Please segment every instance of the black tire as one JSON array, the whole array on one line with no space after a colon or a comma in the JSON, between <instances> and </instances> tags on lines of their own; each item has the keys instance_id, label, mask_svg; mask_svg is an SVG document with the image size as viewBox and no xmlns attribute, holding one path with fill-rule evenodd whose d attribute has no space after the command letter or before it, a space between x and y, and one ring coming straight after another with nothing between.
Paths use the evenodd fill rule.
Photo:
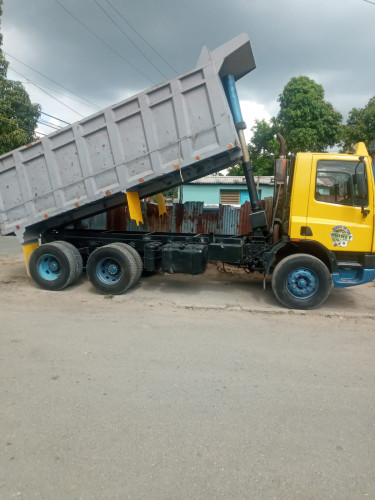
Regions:
<instances>
[{"instance_id":1,"label":"black tire","mask_svg":"<svg viewBox=\"0 0 375 500\"><path fill-rule=\"evenodd\" d=\"M135 281L133 285L137 283L142 275L143 269L143 263L141 258L139 254L135 248L127 244L119 242L115 242L117 243L112 244L118 246L119 248L123 248L127 250L133 257L136 263L137 273Z\"/></svg>"},{"instance_id":2,"label":"black tire","mask_svg":"<svg viewBox=\"0 0 375 500\"><path fill-rule=\"evenodd\" d=\"M76 282L81 275L83 270L83 260L81 255L78 249L72 244L68 242L58 240L60 241L55 242L55 243L63 246L69 250L74 259L75 263L75 271L71 281L69 284L72 284Z\"/></svg>"},{"instance_id":3,"label":"black tire","mask_svg":"<svg viewBox=\"0 0 375 500\"><path fill-rule=\"evenodd\" d=\"M76 262L73 255L69 249L57 242L53 242L42 245L35 249L30 258L29 265L30 274L33 280L43 289L56 291L61 290L70 284L74 279L76 271Z\"/></svg>"},{"instance_id":4,"label":"black tire","mask_svg":"<svg viewBox=\"0 0 375 500\"><path fill-rule=\"evenodd\" d=\"M137 275L137 266L134 258L130 252L114 243L109 245L104 246L97 249L88 258L86 270L88 278L94 287L99 291L105 294L122 294L127 290L135 283Z\"/></svg>"},{"instance_id":5,"label":"black tire","mask_svg":"<svg viewBox=\"0 0 375 500\"><path fill-rule=\"evenodd\" d=\"M272 289L277 299L286 307L296 309L310 309L318 307L327 299L332 287L332 280L331 275L327 267L322 261L315 257L307 254L294 254L285 258L277 264L272 276Z\"/></svg>"}]
</instances>

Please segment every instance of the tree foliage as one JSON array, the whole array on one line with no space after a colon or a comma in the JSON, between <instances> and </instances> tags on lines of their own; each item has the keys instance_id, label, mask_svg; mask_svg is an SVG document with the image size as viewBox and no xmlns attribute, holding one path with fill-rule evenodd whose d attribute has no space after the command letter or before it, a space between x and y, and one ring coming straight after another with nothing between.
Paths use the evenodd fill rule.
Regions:
<instances>
[{"instance_id":1,"label":"tree foliage","mask_svg":"<svg viewBox=\"0 0 375 500\"><path fill-rule=\"evenodd\" d=\"M0 155L35 140L35 130L40 113L40 106L37 104L32 104L28 94L21 83L7 79L7 75L8 63L5 58L2 49L2 34L0 34ZM0 19L2 12L2 0L0 0Z\"/></svg>"},{"instance_id":2,"label":"tree foliage","mask_svg":"<svg viewBox=\"0 0 375 500\"><path fill-rule=\"evenodd\" d=\"M5 78L7 74L7 69L9 64L5 59L3 53L1 49L3 40L3 36L1 32L0 35L0 77L1 77ZM2 8L3 0L0 0L0 22L1 24L2 12Z\"/></svg>"},{"instance_id":3,"label":"tree foliage","mask_svg":"<svg viewBox=\"0 0 375 500\"><path fill-rule=\"evenodd\" d=\"M227 175L232 176L242 176L244 175L244 171L242 165L243 164L238 164L229 168L228 171Z\"/></svg>"},{"instance_id":4,"label":"tree foliage","mask_svg":"<svg viewBox=\"0 0 375 500\"><path fill-rule=\"evenodd\" d=\"M341 142L343 133L342 118L341 114L334 109L331 103L324 100L324 90L322 86L306 76L292 78L284 88L279 97L280 109L279 113L268 122L264 120L256 120L256 124L252 129L253 135L248 147L255 173L259 175L273 175L274 159L278 157L279 144L276 138L276 133L280 133L286 138L287 151L291 153L307 151L323 151ZM230 168L228 175L243 175L243 170L241 165Z\"/></svg>"},{"instance_id":5,"label":"tree foliage","mask_svg":"<svg viewBox=\"0 0 375 500\"><path fill-rule=\"evenodd\" d=\"M279 144L275 136L277 131L275 125L264 120L256 120L256 124L252 129L253 134L250 142L248 146L250 157L253 165L254 173L258 175L273 175L274 165L274 160L277 156L279 148ZM237 165L228 169L228 175L244 175L244 173L242 165Z\"/></svg>"},{"instance_id":6,"label":"tree foliage","mask_svg":"<svg viewBox=\"0 0 375 500\"><path fill-rule=\"evenodd\" d=\"M272 175L274 168L274 159L277 158L279 148L279 144L275 136L277 129L273 121L269 123L265 120L256 120L256 124L252 129L253 135L250 142L249 147L250 156L253 162L254 172L259 175Z\"/></svg>"},{"instance_id":7,"label":"tree foliage","mask_svg":"<svg viewBox=\"0 0 375 500\"><path fill-rule=\"evenodd\" d=\"M353 108L349 114L346 125L344 128L343 147L347 149L354 144L361 141L365 142L367 148L369 148L371 141L375 139L375 95L368 102L364 108Z\"/></svg>"},{"instance_id":8,"label":"tree foliage","mask_svg":"<svg viewBox=\"0 0 375 500\"><path fill-rule=\"evenodd\" d=\"M278 130L286 139L287 148L290 152L307 151L323 151L333 146L341 141L342 137L342 115L333 108L332 104L324 100L324 90L322 86L306 76L301 76L292 78L285 87L278 100L280 104L280 110L275 120L275 124Z\"/></svg>"}]
</instances>

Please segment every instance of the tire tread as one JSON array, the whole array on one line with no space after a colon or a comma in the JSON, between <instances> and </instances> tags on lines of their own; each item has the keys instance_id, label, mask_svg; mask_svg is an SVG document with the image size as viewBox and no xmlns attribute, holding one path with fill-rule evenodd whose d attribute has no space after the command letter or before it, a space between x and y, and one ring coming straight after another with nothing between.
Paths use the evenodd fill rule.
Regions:
<instances>
[{"instance_id":1,"label":"tire tread","mask_svg":"<svg viewBox=\"0 0 375 500\"><path fill-rule=\"evenodd\" d=\"M56 242L52 242L43 244L34 250L30 257L29 266L30 274L32 278L41 288L54 291L59 291L70 285L74 278L76 271L76 262L72 253L67 247ZM53 255L56 252L62 266L62 275L53 281L44 280L39 273L37 267L39 259L45 254L49 254ZM62 255L58 255L60 251Z\"/></svg>"},{"instance_id":2,"label":"tire tread","mask_svg":"<svg viewBox=\"0 0 375 500\"><path fill-rule=\"evenodd\" d=\"M110 293L116 295L124 293L136 282L137 276L137 266L136 261L131 253L126 249L119 247L117 243L106 245L96 249L89 257L86 268L88 278L94 287L101 292L106 294ZM109 255L114 251L117 252L117 258L123 258L126 266L123 270L124 274L123 279L113 285L107 285L101 282L97 277L96 272L97 260L101 255L105 256L107 251Z\"/></svg>"},{"instance_id":3,"label":"tire tread","mask_svg":"<svg viewBox=\"0 0 375 500\"><path fill-rule=\"evenodd\" d=\"M326 300L333 286L331 275L326 265L318 258L309 254L299 253L287 256L277 264L272 276L272 289L274 294L280 303L289 308L300 309L310 309L318 307ZM288 275L292 272L293 267L310 267L319 276L319 287L317 291L313 296L306 299L299 299L292 296L286 289L285 283Z\"/></svg>"},{"instance_id":4,"label":"tire tread","mask_svg":"<svg viewBox=\"0 0 375 500\"><path fill-rule=\"evenodd\" d=\"M83 262L82 257L78 249L72 244L68 242L61 240L59 240L54 243L66 248L71 254L74 260L75 264L74 268L74 272L69 283L70 284L72 284L77 281L81 274L82 274L83 268Z\"/></svg>"}]
</instances>

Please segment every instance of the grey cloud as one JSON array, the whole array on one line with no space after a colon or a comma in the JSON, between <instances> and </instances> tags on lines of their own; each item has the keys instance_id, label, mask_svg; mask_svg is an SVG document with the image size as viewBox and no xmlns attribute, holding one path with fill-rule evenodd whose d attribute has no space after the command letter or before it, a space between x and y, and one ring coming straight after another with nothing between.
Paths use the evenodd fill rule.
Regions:
<instances>
[{"instance_id":1,"label":"grey cloud","mask_svg":"<svg viewBox=\"0 0 375 500\"><path fill-rule=\"evenodd\" d=\"M203 44L213 48L242 32L247 32L252 42L257 68L239 82L239 93L241 98L254 101L271 108L290 77L302 75L313 76L326 89L326 97L345 116L352 107L362 107L374 93L375 68L373 63L375 6L361 0L283 0L233 0L229 2L222 0L145 0L133 1L109 0L136 28L149 43L180 73L194 67ZM146 76L142 75L101 43L70 16L53 0L4 0L3 17L4 49L58 82L102 106L108 105L164 79L105 16L93 0L60 0L72 13ZM172 78L173 71L149 49L108 6L105 0L98 0L165 75ZM13 67L39 83L47 83L42 78L21 65L9 59ZM46 111L57 106L46 97L41 104Z\"/></svg>"}]
</instances>

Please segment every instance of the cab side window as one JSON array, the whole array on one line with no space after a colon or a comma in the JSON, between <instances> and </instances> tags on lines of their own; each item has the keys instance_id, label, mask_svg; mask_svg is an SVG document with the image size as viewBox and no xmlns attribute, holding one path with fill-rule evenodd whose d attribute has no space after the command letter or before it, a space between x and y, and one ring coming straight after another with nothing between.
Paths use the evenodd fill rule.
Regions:
<instances>
[{"instance_id":1,"label":"cab side window","mask_svg":"<svg viewBox=\"0 0 375 500\"><path fill-rule=\"evenodd\" d=\"M320 160L317 164L317 171L315 189L315 199L320 202L343 205L354 206L361 206L363 202L359 195L356 180L356 175L360 169L362 173L365 165L356 161L328 160ZM367 200L365 200L365 205L367 204Z\"/></svg>"}]
</instances>

